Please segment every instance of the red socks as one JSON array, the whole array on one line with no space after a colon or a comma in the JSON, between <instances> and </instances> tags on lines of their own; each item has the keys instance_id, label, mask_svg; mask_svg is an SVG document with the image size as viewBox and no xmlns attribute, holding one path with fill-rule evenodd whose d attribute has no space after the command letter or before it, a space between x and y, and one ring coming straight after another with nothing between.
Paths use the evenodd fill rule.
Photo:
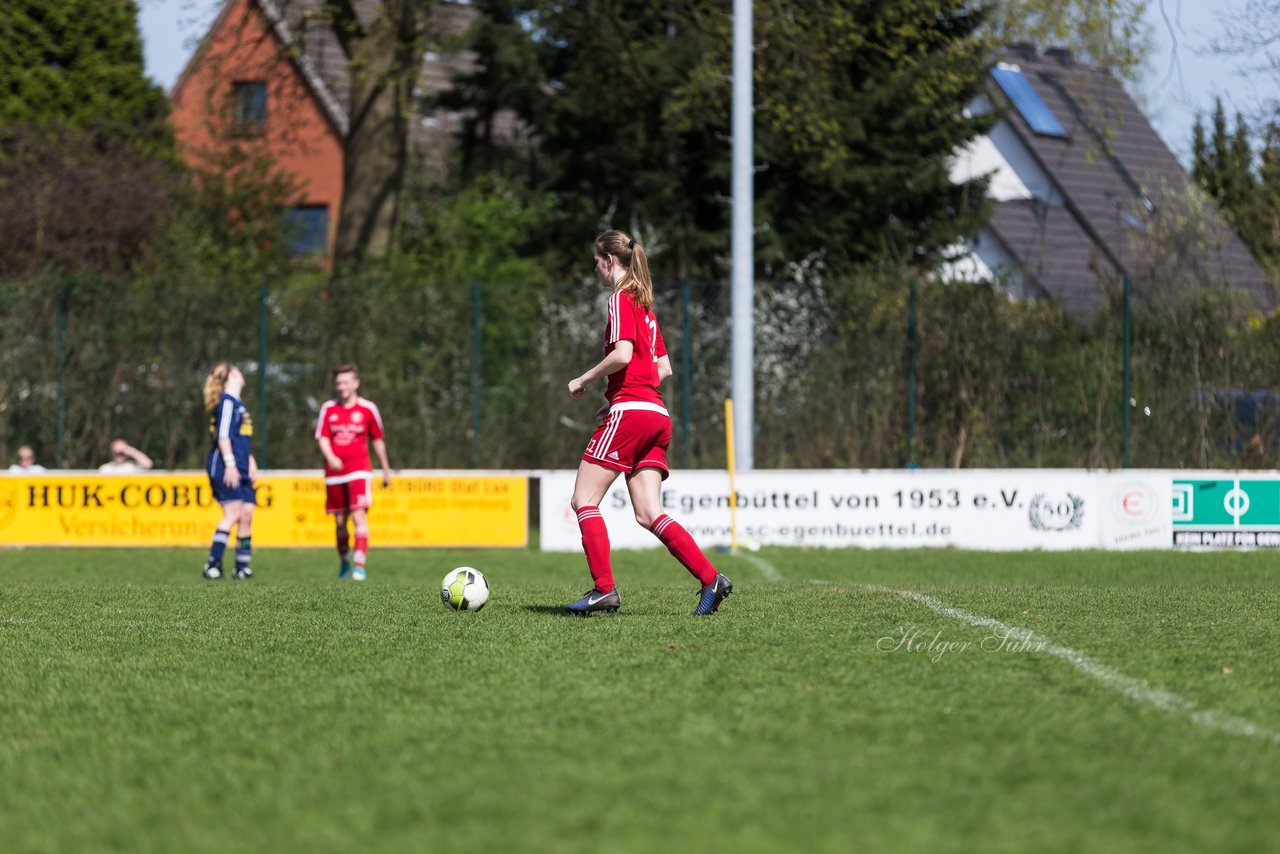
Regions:
<instances>
[{"instance_id":1,"label":"red socks","mask_svg":"<svg viewBox=\"0 0 1280 854\"><path fill-rule=\"evenodd\" d=\"M583 506L576 513L582 536L583 547L596 590L601 593L608 593L615 588L610 559L610 543L603 517L597 506ZM684 528L672 518L664 514L653 523L652 531L682 565L704 586L714 582L717 571ZM361 541L357 538L357 550Z\"/></svg>"},{"instance_id":2,"label":"red socks","mask_svg":"<svg viewBox=\"0 0 1280 854\"><path fill-rule=\"evenodd\" d=\"M684 528L670 516L663 514L654 521L651 530L668 549L673 556L704 586L714 582L717 571Z\"/></svg>"},{"instance_id":3,"label":"red socks","mask_svg":"<svg viewBox=\"0 0 1280 854\"><path fill-rule=\"evenodd\" d=\"M582 535L582 542L589 569L595 584L596 592L607 593L614 589L615 583L612 574L610 555L610 544L606 526L600 511L596 506L585 506L578 509L577 517Z\"/></svg>"},{"instance_id":4,"label":"red socks","mask_svg":"<svg viewBox=\"0 0 1280 854\"><path fill-rule=\"evenodd\" d=\"M368 534L357 533L355 537L355 543L353 557L353 565L357 568L363 569L366 562L368 547Z\"/></svg>"}]
</instances>

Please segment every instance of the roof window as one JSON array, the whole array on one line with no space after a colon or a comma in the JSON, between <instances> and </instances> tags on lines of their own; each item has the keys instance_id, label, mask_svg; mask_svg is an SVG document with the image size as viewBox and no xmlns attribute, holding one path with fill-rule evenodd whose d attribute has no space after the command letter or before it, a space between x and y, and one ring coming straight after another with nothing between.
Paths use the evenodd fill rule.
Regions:
<instances>
[{"instance_id":1,"label":"roof window","mask_svg":"<svg viewBox=\"0 0 1280 854\"><path fill-rule=\"evenodd\" d=\"M992 76L1019 113L1035 133L1039 135L1068 139L1068 134L1030 83L1018 65L1001 62L991 72Z\"/></svg>"}]
</instances>

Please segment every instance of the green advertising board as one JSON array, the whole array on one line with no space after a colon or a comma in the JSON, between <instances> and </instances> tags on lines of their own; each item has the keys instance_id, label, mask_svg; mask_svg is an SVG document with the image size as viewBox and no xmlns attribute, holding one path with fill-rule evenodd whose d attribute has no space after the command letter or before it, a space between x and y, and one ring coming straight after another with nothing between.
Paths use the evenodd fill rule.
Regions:
<instances>
[{"instance_id":1,"label":"green advertising board","mask_svg":"<svg viewBox=\"0 0 1280 854\"><path fill-rule=\"evenodd\" d=\"M1228 479L1173 479L1172 492L1174 544L1180 546L1280 546L1280 478L1256 478Z\"/></svg>"}]
</instances>

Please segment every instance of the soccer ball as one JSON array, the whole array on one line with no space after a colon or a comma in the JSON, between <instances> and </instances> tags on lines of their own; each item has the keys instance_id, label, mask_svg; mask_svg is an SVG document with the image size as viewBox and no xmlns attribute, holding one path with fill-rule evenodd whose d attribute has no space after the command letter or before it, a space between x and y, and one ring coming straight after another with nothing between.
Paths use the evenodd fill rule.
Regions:
<instances>
[{"instance_id":1,"label":"soccer ball","mask_svg":"<svg viewBox=\"0 0 1280 854\"><path fill-rule=\"evenodd\" d=\"M489 585L482 572L470 567L458 567L445 576L442 583L441 596L444 605L455 610L464 611L479 611L486 603L489 596Z\"/></svg>"}]
</instances>

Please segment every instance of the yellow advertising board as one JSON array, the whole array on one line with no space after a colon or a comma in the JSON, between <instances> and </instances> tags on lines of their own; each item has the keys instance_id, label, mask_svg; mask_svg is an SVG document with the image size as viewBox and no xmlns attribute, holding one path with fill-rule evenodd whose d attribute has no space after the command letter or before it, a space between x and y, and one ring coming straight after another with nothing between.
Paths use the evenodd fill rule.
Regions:
<instances>
[{"instance_id":1,"label":"yellow advertising board","mask_svg":"<svg viewBox=\"0 0 1280 854\"><path fill-rule=\"evenodd\" d=\"M207 546L220 515L204 472L105 474L89 472L33 475L0 475L0 546ZM528 541L528 478L521 476L461 472L439 473L398 473L388 489L375 477L370 523L372 537L379 547L524 547ZM254 545L261 547L323 547L333 545L333 522L324 510L325 490L320 472L271 472L262 474L257 483L258 506L253 523Z\"/></svg>"}]
</instances>

